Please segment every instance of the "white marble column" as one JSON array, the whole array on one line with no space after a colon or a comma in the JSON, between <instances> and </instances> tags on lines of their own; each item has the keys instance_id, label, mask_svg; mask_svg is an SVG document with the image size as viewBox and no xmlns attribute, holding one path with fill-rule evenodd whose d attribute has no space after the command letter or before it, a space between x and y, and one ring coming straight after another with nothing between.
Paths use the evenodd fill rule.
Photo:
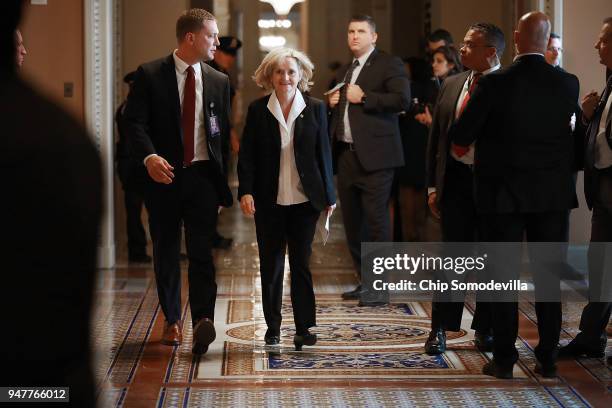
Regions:
<instances>
[{"instance_id":1,"label":"white marble column","mask_svg":"<svg viewBox=\"0 0 612 408\"><path fill-rule=\"evenodd\" d=\"M105 0L84 0L84 9L85 85L85 123L99 150L102 161L103 185L103 205L104 211L101 223L98 251L98 263L100 268L113 268L115 263L114 214L113 173L113 90L114 86L112 65L113 57L113 2Z\"/></svg>"}]
</instances>

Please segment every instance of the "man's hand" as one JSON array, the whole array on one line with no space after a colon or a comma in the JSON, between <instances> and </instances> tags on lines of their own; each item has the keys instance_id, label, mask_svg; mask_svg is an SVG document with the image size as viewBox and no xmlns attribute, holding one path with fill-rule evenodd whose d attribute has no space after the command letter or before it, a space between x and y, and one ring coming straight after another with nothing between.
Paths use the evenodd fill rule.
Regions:
<instances>
[{"instance_id":1,"label":"man's hand","mask_svg":"<svg viewBox=\"0 0 612 408\"><path fill-rule=\"evenodd\" d=\"M596 91L592 91L584 96L582 100L582 106L583 114L587 120L591 120L592 118L600 98Z\"/></svg>"},{"instance_id":2,"label":"man's hand","mask_svg":"<svg viewBox=\"0 0 612 408\"><path fill-rule=\"evenodd\" d=\"M359 104L362 102L362 98L364 94L363 90L361 89L359 85L349 84L347 90L347 100L351 103L355 104Z\"/></svg>"},{"instance_id":3,"label":"man's hand","mask_svg":"<svg viewBox=\"0 0 612 408\"><path fill-rule=\"evenodd\" d=\"M340 97L340 90L339 90L330 94L328 97L330 107L333 108L339 103Z\"/></svg>"},{"instance_id":4,"label":"man's hand","mask_svg":"<svg viewBox=\"0 0 612 408\"><path fill-rule=\"evenodd\" d=\"M416 120L423 125L430 127L432 122L432 116L429 110L427 104L425 107L425 111L424 113L420 113L415 115L415 120Z\"/></svg>"},{"instance_id":5,"label":"man's hand","mask_svg":"<svg viewBox=\"0 0 612 408\"><path fill-rule=\"evenodd\" d=\"M155 181L159 183L168 184L172 183L175 174L171 171L175 169L165 160L165 159L158 155L154 155L149 158L146 162L146 166L149 176Z\"/></svg>"},{"instance_id":6,"label":"man's hand","mask_svg":"<svg viewBox=\"0 0 612 408\"><path fill-rule=\"evenodd\" d=\"M244 215L253 215L255 212L255 208L253 196L249 194L246 194L241 197L240 204L242 211Z\"/></svg>"},{"instance_id":7,"label":"man's hand","mask_svg":"<svg viewBox=\"0 0 612 408\"><path fill-rule=\"evenodd\" d=\"M440 219L440 212L436 204L437 194L436 192L433 192L428 195L428 205L432 214L433 214L436 219Z\"/></svg>"}]
</instances>

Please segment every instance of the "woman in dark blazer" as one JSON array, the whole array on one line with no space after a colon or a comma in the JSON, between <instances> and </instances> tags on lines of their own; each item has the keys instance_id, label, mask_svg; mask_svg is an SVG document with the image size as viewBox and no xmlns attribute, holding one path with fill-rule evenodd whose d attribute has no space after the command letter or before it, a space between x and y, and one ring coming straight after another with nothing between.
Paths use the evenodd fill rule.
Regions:
<instances>
[{"instance_id":1,"label":"woman in dark blazer","mask_svg":"<svg viewBox=\"0 0 612 408\"><path fill-rule=\"evenodd\" d=\"M238 198L244 215L254 215L259 249L263 309L268 329L265 335L266 345L280 344L281 313L285 252L288 248L291 277L291 295L296 331L294 343L298 351L303 345L315 345L317 335L309 333L309 328L316 325L315 300L309 261L317 221L322 211L333 212L336 200L333 181L331 151L327 132L326 107L322 101L303 94L309 87L313 66L307 56L300 52L286 48L278 48L269 53L255 72L254 79L258 85L273 93L250 103L240 149L238 166L239 186Z\"/></svg>"}]
</instances>

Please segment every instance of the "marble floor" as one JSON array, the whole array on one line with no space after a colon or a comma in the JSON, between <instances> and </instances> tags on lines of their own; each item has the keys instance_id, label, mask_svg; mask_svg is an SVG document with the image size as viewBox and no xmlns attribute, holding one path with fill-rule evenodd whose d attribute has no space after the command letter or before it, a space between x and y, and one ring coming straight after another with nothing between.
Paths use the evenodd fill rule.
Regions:
<instances>
[{"instance_id":1,"label":"marble floor","mask_svg":"<svg viewBox=\"0 0 612 408\"><path fill-rule=\"evenodd\" d=\"M253 220L242 216L237 206L222 213L220 228L221 234L235 238L231 249L216 251L218 294L215 319L217 337L207 354L198 359L190 354L191 326L186 287L186 276L183 276L184 344L171 348L160 344L164 318L158 305L152 265L127 264L126 249L120 247L118 267L100 273L93 330L99 407L353 407L533 407L612 407L612 368L602 359L581 359L560 362L558 378L545 379L535 374L533 348L538 343L534 306L526 301L520 305L520 363L515 366L514 380L498 380L481 374L482 367L492 356L475 350L470 324L474 305L467 303L461 332L449 333L449 350L445 355L432 357L423 353L422 347L429 330L431 306L428 302L410 303L378 308L358 307L356 302L341 300L340 293L353 287L356 281L346 245L339 212L334 215L329 241L325 246L317 237L311 262L317 299L318 343L302 352L294 352L291 342L294 333L290 300L285 292L281 348L266 348L263 341L265 330L260 298L261 294ZM582 304L564 304L563 344L575 336Z\"/></svg>"}]
</instances>

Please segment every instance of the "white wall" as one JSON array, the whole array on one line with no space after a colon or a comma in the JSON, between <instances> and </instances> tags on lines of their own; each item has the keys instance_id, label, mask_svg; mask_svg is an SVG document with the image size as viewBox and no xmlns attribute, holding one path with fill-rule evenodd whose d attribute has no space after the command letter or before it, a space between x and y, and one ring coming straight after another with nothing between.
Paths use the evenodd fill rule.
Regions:
<instances>
[{"instance_id":1,"label":"white wall","mask_svg":"<svg viewBox=\"0 0 612 408\"><path fill-rule=\"evenodd\" d=\"M140 64L168 55L176 48L175 27L177 19L182 12L187 9L189 4L189 0L122 0L123 10L122 23L123 27L122 44L122 55L123 75L137 68Z\"/></svg>"},{"instance_id":2,"label":"white wall","mask_svg":"<svg viewBox=\"0 0 612 408\"><path fill-rule=\"evenodd\" d=\"M504 32L506 43L506 51L502 59L502 63L507 66L512 60L512 34L514 27L514 12L513 1L503 0L464 0L460 1L452 0L432 0L431 7L432 31L441 28L448 30L451 33L456 44L459 44L463 39L469 27L476 22L487 22L495 24Z\"/></svg>"}]
</instances>

